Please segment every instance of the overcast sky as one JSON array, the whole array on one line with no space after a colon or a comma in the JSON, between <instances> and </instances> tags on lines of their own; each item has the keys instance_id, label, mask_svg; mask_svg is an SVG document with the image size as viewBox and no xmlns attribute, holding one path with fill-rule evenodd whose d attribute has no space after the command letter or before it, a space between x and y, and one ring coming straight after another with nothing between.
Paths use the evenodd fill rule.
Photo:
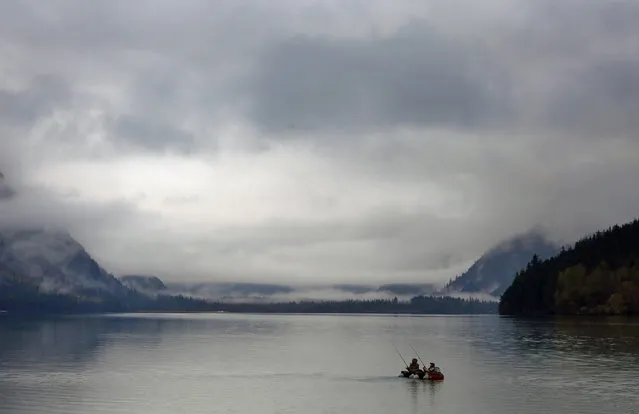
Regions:
<instances>
[{"instance_id":1,"label":"overcast sky","mask_svg":"<svg viewBox=\"0 0 639 414\"><path fill-rule=\"evenodd\" d=\"M154 273L168 280L230 280L276 282L377 282L444 281L461 272L486 249L508 237L539 226L559 241L572 241L582 234L639 216L639 10L639 2L610 0L361 1L349 0L135 0L1 0L0 7L0 168L17 193L0 203L0 223L46 224L66 227L106 269L115 273Z\"/></svg>"}]
</instances>

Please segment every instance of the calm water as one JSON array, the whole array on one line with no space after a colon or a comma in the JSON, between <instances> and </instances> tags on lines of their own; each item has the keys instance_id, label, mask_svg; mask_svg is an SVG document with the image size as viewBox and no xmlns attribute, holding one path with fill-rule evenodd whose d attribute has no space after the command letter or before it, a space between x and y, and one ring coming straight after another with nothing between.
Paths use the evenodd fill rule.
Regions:
<instances>
[{"instance_id":1,"label":"calm water","mask_svg":"<svg viewBox=\"0 0 639 414\"><path fill-rule=\"evenodd\" d=\"M487 316L425 316L251 315L202 314L198 315L167 315L78 317L41 321L22 321L0 316L0 413L288 413L535 413L639 413L639 320L597 320L526 321ZM431 383L397 377L402 364L392 346L396 345L409 359L411 344L424 359L434 360L447 376L443 383Z\"/></svg>"}]
</instances>

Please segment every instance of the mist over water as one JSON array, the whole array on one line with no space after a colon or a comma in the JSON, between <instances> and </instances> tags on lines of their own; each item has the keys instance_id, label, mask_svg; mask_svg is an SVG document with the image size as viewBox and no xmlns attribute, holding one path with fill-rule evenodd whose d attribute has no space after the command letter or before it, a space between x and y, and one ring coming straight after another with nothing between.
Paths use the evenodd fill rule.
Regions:
<instances>
[{"instance_id":1,"label":"mist over water","mask_svg":"<svg viewBox=\"0 0 639 414\"><path fill-rule=\"evenodd\" d=\"M247 413L323 413L330 412L371 413L599 413L612 410L627 414L639 407L636 379L639 375L639 321L630 319L588 319L523 320L486 316L406 316L312 315L150 314L144 315L92 316L29 320L0 316L0 413ZM402 363L392 346L399 348L405 359L412 358L410 345L417 349L426 364L434 360L447 376L443 383L431 383L397 377Z\"/></svg>"}]
</instances>

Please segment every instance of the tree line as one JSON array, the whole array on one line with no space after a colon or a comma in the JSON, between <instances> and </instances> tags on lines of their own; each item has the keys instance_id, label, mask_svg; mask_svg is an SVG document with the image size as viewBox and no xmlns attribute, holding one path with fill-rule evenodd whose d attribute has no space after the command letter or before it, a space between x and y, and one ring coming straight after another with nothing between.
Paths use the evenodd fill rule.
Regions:
<instances>
[{"instance_id":1,"label":"tree line","mask_svg":"<svg viewBox=\"0 0 639 414\"><path fill-rule=\"evenodd\" d=\"M617 225L587 236L578 241L570 248L563 247L559 254L543 261L535 255L525 268L518 272L513 282L500 299L499 313L507 315L599 314L639 314L639 219L620 226Z\"/></svg>"},{"instance_id":2,"label":"tree line","mask_svg":"<svg viewBox=\"0 0 639 414\"><path fill-rule=\"evenodd\" d=\"M368 313L391 314L492 314L497 313L497 303L472 299L463 299L448 297L417 296L408 301L400 301L396 298L390 299L354 300L332 301L297 301L273 303L229 303L217 302L213 304L216 311L263 313Z\"/></svg>"}]
</instances>

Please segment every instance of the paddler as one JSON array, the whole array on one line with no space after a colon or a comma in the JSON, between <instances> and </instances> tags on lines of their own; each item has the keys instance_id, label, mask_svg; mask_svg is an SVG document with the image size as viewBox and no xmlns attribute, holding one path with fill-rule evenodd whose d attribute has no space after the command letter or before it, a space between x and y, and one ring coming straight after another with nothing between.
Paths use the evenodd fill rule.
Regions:
<instances>
[{"instance_id":1,"label":"paddler","mask_svg":"<svg viewBox=\"0 0 639 414\"><path fill-rule=\"evenodd\" d=\"M413 358L411 363L407 368L410 373L415 374L419 372L420 370L420 366L417 359L415 358Z\"/></svg>"}]
</instances>

